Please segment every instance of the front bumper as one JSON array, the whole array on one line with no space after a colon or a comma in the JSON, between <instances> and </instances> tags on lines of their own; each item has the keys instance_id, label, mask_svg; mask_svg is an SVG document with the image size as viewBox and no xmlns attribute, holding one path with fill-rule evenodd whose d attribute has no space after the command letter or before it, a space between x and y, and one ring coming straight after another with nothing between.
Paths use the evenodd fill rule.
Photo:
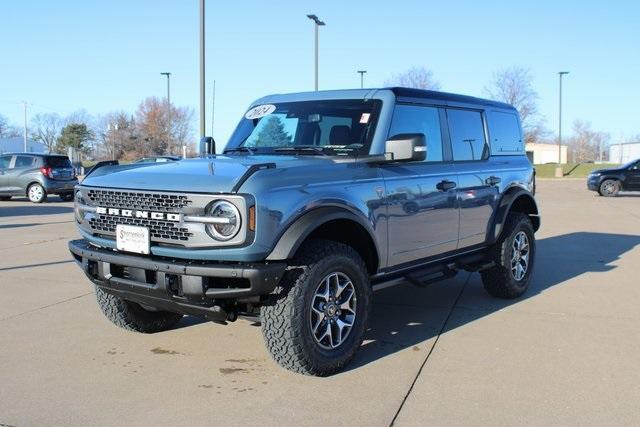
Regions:
<instances>
[{"instance_id":1,"label":"front bumper","mask_svg":"<svg viewBox=\"0 0 640 427\"><path fill-rule=\"evenodd\" d=\"M104 290L128 300L165 310L185 314L202 316L214 321L224 321L225 313L220 311L221 301L224 306L230 300L267 295L276 287L282 277L287 266L285 263L238 263L218 264L184 261L124 254L110 249L98 248L90 244L84 239L69 241L68 248L89 279Z\"/></svg>"},{"instance_id":2,"label":"front bumper","mask_svg":"<svg viewBox=\"0 0 640 427\"><path fill-rule=\"evenodd\" d=\"M600 176L589 176L587 180L587 188L592 191L598 191L599 189L601 178Z\"/></svg>"}]
</instances>

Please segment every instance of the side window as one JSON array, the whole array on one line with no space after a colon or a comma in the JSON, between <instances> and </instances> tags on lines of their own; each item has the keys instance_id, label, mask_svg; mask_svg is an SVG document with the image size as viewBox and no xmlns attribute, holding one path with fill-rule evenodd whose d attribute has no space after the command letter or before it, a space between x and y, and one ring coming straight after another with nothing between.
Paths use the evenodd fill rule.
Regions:
<instances>
[{"instance_id":1,"label":"side window","mask_svg":"<svg viewBox=\"0 0 640 427\"><path fill-rule=\"evenodd\" d=\"M488 127L491 140L491 149L493 153L499 154L505 152L523 152L523 146L519 122L516 114L501 112L492 112L489 117Z\"/></svg>"},{"instance_id":2,"label":"side window","mask_svg":"<svg viewBox=\"0 0 640 427\"><path fill-rule=\"evenodd\" d=\"M428 107L400 104L395 107L394 113L389 133L389 137L399 134L410 133L424 133L427 145L427 162L443 162L442 139L438 109L433 107Z\"/></svg>"},{"instance_id":3,"label":"side window","mask_svg":"<svg viewBox=\"0 0 640 427\"><path fill-rule=\"evenodd\" d=\"M0 156L0 169L7 169L9 166L11 158L11 156Z\"/></svg>"},{"instance_id":4,"label":"side window","mask_svg":"<svg viewBox=\"0 0 640 427\"><path fill-rule=\"evenodd\" d=\"M16 156L15 165L14 163L14 168L23 168L30 167L34 164L33 163L34 158L30 156Z\"/></svg>"},{"instance_id":5,"label":"side window","mask_svg":"<svg viewBox=\"0 0 640 427\"><path fill-rule=\"evenodd\" d=\"M451 140L453 159L455 161L480 160L487 157L488 153L488 148L486 143L481 113L477 111L454 109L447 109L447 115Z\"/></svg>"}]
</instances>

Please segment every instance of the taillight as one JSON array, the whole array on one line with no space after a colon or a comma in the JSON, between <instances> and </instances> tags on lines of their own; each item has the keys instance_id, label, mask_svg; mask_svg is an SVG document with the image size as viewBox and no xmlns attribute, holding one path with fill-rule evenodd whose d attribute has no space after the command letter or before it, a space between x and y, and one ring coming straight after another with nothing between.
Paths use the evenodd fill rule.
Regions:
<instances>
[{"instance_id":1,"label":"taillight","mask_svg":"<svg viewBox=\"0 0 640 427\"><path fill-rule=\"evenodd\" d=\"M40 167L40 172L47 177L52 179L53 178L52 169L51 167L42 167L41 169Z\"/></svg>"}]
</instances>

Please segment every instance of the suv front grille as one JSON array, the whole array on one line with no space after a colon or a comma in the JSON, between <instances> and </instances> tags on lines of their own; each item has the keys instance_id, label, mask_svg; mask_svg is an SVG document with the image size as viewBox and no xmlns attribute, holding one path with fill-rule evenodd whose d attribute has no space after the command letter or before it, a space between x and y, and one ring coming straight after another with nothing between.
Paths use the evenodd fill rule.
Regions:
<instances>
[{"instance_id":1,"label":"suv front grille","mask_svg":"<svg viewBox=\"0 0 640 427\"><path fill-rule=\"evenodd\" d=\"M95 205L103 207L114 207L126 209L136 209L153 211L158 212L178 212L187 206L191 203L187 196L171 194L163 194L144 192L137 192L106 190L92 190L88 190L88 197Z\"/></svg>"},{"instance_id":2,"label":"suv front grille","mask_svg":"<svg viewBox=\"0 0 640 427\"><path fill-rule=\"evenodd\" d=\"M114 190L91 189L86 192L86 197L91 201L93 205L105 208L111 208L137 210L166 213L182 213L184 209L193 202L185 195L165 193L141 192ZM101 214L95 214L88 222L93 232L100 234L114 235L118 224L138 226L149 228L151 241L186 242L194 234L182 224L171 221L134 217L116 216Z\"/></svg>"},{"instance_id":3,"label":"suv front grille","mask_svg":"<svg viewBox=\"0 0 640 427\"><path fill-rule=\"evenodd\" d=\"M104 215L100 215L90 219L89 223L92 229L96 232L116 233L116 225L121 224L145 227L149 229L151 239L158 239L182 241L187 241L193 234L186 228L177 227L175 223L171 222L138 218L112 217Z\"/></svg>"}]
</instances>

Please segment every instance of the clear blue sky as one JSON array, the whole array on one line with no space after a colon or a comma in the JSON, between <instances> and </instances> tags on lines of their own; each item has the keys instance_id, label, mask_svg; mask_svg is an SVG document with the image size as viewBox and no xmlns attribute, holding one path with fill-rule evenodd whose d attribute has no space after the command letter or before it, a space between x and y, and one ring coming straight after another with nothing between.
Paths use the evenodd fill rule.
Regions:
<instances>
[{"instance_id":1,"label":"clear blue sky","mask_svg":"<svg viewBox=\"0 0 640 427\"><path fill-rule=\"evenodd\" d=\"M495 69L516 65L530 68L540 97L539 108L550 130L557 133L557 71L570 70L564 85L564 124L568 135L574 119L590 120L594 129L611 133L613 143L640 133L640 24L640 1L531 1L527 2L467 1L430 2L426 1L217 1L207 0L207 130L210 126L210 103L212 80L217 81L215 138L221 143L225 141L251 100L269 93L313 90L313 26L305 15L314 12L327 22L320 35L320 89L359 87L358 69L368 69L365 86L381 86L385 79L414 65L432 69L443 90L481 96ZM198 84L198 0L104 0L4 1L0 3L0 114L6 115L16 126L22 123L21 99L32 103L30 113L57 111L64 115L83 108L95 115L115 110L134 111L141 100L148 96L165 96L165 81L160 71L172 71L172 101L179 105L192 107L195 111L194 136L197 132Z\"/></svg>"}]
</instances>

